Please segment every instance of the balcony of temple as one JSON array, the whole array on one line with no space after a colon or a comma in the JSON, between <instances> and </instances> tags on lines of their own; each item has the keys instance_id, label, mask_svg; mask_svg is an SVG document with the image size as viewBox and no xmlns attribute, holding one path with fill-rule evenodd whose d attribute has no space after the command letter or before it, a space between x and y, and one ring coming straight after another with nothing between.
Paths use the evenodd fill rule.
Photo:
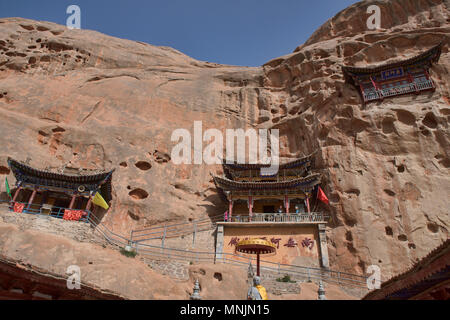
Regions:
<instances>
[{"instance_id":1,"label":"balcony of temple","mask_svg":"<svg viewBox=\"0 0 450 320\"><path fill-rule=\"evenodd\" d=\"M19 213L23 213L45 215L56 218L86 222L93 218L99 220L104 213L107 206L107 202L111 201L111 182L113 170L108 172L92 172L84 170L73 170L71 171L66 168L64 172L54 172L47 170L41 170L33 168L26 164L9 158L8 164L16 180L16 185L13 189L13 195L12 199L9 203L10 210ZM97 204L100 196L104 201L103 208ZM95 196L96 192L100 194Z\"/></svg>"},{"instance_id":2,"label":"balcony of temple","mask_svg":"<svg viewBox=\"0 0 450 320\"><path fill-rule=\"evenodd\" d=\"M370 67L362 67L342 66L342 68L346 81L356 87L365 103L395 96L413 93L418 94L424 91L435 90L436 86L429 73L433 63L438 63L442 48L442 42L423 53L409 59L393 63Z\"/></svg>"}]
</instances>

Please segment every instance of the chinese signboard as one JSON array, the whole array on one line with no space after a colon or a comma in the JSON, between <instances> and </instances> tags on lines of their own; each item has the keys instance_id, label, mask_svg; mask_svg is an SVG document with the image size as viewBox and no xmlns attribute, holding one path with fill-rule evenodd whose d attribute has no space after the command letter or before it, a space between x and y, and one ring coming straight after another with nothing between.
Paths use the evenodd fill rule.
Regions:
<instances>
[{"instance_id":1,"label":"chinese signboard","mask_svg":"<svg viewBox=\"0 0 450 320\"><path fill-rule=\"evenodd\" d=\"M387 80L403 76L404 74L403 68L401 67L397 68L383 71L381 73L381 79L383 80Z\"/></svg>"}]
</instances>

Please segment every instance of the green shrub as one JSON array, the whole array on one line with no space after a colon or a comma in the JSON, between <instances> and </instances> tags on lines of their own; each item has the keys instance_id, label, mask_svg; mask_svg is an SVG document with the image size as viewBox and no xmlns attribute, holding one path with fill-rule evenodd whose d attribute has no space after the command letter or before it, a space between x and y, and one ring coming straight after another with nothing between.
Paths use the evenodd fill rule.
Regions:
<instances>
[{"instance_id":1,"label":"green shrub","mask_svg":"<svg viewBox=\"0 0 450 320\"><path fill-rule=\"evenodd\" d=\"M290 275L286 275L282 278L278 278L275 280L279 282L292 283L296 283L296 281L291 280Z\"/></svg>"},{"instance_id":2,"label":"green shrub","mask_svg":"<svg viewBox=\"0 0 450 320\"><path fill-rule=\"evenodd\" d=\"M135 251L127 251L123 248L121 248L120 251L120 253L124 255L125 256L134 258L137 254Z\"/></svg>"}]
</instances>

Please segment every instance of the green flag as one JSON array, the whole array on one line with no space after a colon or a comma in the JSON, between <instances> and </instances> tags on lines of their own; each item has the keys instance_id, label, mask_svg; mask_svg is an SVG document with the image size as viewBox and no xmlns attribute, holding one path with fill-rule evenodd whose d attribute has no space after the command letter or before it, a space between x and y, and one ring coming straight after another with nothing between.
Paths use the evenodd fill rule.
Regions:
<instances>
[{"instance_id":1,"label":"green flag","mask_svg":"<svg viewBox=\"0 0 450 320\"><path fill-rule=\"evenodd\" d=\"M12 198L12 197L9 185L7 178L8 177L5 177L5 181L6 191L10 198Z\"/></svg>"}]
</instances>

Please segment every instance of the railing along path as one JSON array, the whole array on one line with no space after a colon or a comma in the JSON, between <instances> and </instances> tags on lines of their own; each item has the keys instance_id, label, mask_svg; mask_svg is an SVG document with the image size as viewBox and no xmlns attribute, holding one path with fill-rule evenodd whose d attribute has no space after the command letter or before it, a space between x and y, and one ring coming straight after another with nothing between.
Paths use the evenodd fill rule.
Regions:
<instances>
[{"instance_id":1,"label":"railing along path","mask_svg":"<svg viewBox=\"0 0 450 320\"><path fill-rule=\"evenodd\" d=\"M215 252L186 250L173 248L168 248L147 244L127 238L112 231L99 221L99 219L93 214L85 216L85 221L91 225L94 231L100 235L107 243L120 249L130 246L135 249L138 254L145 258L157 260L172 260L202 263L221 263L248 268L250 263L256 266L256 261L254 257L245 256L236 254L222 253L218 259ZM363 289L367 289L366 283L367 277L360 275L348 273L322 268L300 266L276 263L269 261L261 260L261 270L272 274L281 275L289 275L295 278L300 278L312 281L319 280L344 286ZM44 215L38 210L28 210L27 214ZM9 201L0 201L5 202L9 203ZM147 231L149 229L142 229Z\"/></svg>"}]
</instances>

